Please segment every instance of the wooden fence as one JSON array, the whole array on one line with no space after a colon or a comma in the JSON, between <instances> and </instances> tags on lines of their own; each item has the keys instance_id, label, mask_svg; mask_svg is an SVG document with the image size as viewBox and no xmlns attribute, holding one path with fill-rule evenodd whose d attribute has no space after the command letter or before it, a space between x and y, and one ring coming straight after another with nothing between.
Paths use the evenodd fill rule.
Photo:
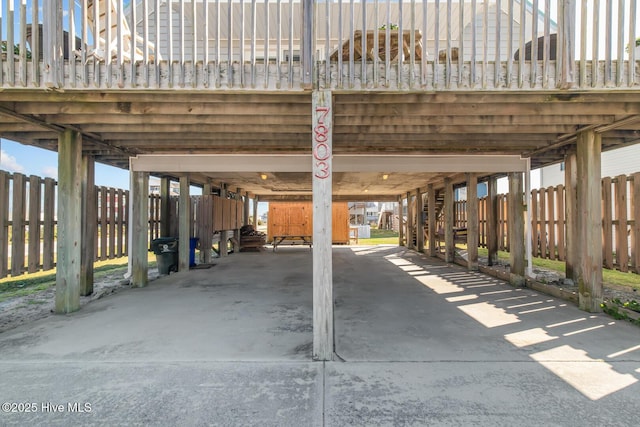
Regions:
<instances>
[{"instance_id":1,"label":"wooden fence","mask_svg":"<svg viewBox=\"0 0 640 427\"><path fill-rule=\"evenodd\" d=\"M57 226L57 182L53 179L0 171L0 278L54 269L56 264ZM119 258L128 255L129 191L109 187L95 186L96 216L95 261ZM243 203L239 201L213 196L192 196L190 236L198 237L206 244L211 244L212 234L218 231L239 229L243 222ZM167 233L163 233L161 227L162 212L161 199L158 194L149 194L149 242L159 237L178 235L178 197L170 197L167 212Z\"/></svg>"},{"instance_id":2,"label":"wooden fence","mask_svg":"<svg viewBox=\"0 0 640 427\"><path fill-rule=\"evenodd\" d=\"M622 175L602 179L602 208L603 264L605 268L628 272L640 273L640 198L640 172L630 176ZM532 256L562 261L566 261L566 243L565 188L563 184L551 187L533 190L531 194L532 240ZM508 196L503 194L498 196L498 240L499 250L509 251L507 219ZM486 248L487 234L487 198L479 198L479 245ZM467 227L466 201L456 201L454 209L455 227Z\"/></svg>"}]
</instances>

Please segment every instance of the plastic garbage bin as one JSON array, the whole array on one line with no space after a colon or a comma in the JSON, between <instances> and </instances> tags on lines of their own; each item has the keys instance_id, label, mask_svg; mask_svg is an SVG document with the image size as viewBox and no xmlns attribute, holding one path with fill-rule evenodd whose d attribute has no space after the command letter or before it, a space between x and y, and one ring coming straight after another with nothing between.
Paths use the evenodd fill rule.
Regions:
<instances>
[{"instance_id":1,"label":"plastic garbage bin","mask_svg":"<svg viewBox=\"0 0 640 427\"><path fill-rule=\"evenodd\" d=\"M197 246L197 244L199 240L198 238L192 238L194 237L190 238L189 255L189 266L192 267L196 265L195 260L195 250Z\"/></svg>"},{"instance_id":2,"label":"plastic garbage bin","mask_svg":"<svg viewBox=\"0 0 640 427\"><path fill-rule=\"evenodd\" d=\"M171 271L178 272L178 239L173 237L165 237L152 240L151 245L151 251L153 251L156 256L158 271L160 275L168 275Z\"/></svg>"}]
</instances>

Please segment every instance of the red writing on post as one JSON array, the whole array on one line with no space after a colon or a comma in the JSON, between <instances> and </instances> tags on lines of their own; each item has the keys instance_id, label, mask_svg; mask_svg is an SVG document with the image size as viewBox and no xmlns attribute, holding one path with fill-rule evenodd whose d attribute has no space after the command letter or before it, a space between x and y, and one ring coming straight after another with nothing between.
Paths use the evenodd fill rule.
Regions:
<instances>
[{"instance_id":1,"label":"red writing on post","mask_svg":"<svg viewBox=\"0 0 640 427\"><path fill-rule=\"evenodd\" d=\"M314 175L320 179L325 179L330 177L330 166L327 161L331 156L331 150L328 144L327 145L329 129L325 122L325 120L330 111L329 107L317 107L316 112L319 116L317 121L317 125L313 128L314 138L313 156L314 158Z\"/></svg>"}]
</instances>

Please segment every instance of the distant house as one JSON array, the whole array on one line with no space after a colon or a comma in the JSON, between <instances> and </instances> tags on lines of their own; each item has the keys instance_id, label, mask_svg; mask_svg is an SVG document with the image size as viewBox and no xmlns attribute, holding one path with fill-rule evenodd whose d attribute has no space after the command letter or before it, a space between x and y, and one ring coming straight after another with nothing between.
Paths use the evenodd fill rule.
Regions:
<instances>
[{"instance_id":1,"label":"distant house","mask_svg":"<svg viewBox=\"0 0 640 427\"><path fill-rule=\"evenodd\" d=\"M608 151L602 153L601 177L612 177L623 174L627 175L640 172L640 145L633 145L622 148ZM564 184L564 163L560 163L544 167L540 169L540 188L544 188Z\"/></svg>"}]
</instances>

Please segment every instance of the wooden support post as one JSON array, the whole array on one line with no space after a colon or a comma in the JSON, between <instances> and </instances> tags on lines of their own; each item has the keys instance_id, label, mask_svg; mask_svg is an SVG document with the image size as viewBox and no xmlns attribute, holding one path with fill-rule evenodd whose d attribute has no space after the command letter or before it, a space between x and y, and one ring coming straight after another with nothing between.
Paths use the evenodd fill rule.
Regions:
<instances>
[{"instance_id":1,"label":"wooden support post","mask_svg":"<svg viewBox=\"0 0 640 427\"><path fill-rule=\"evenodd\" d=\"M467 211L467 248L468 266L469 270L476 271L478 270L478 252L479 230L478 207L477 187L478 185L477 175L472 173L467 173L466 177L467 185L467 201L466 205Z\"/></svg>"},{"instance_id":2,"label":"wooden support post","mask_svg":"<svg viewBox=\"0 0 640 427\"><path fill-rule=\"evenodd\" d=\"M415 235L414 231L415 227L414 222L414 206L412 198L412 193L407 191L406 195L407 203L407 230L406 247L409 249L415 249L414 243L414 239Z\"/></svg>"},{"instance_id":3,"label":"wooden support post","mask_svg":"<svg viewBox=\"0 0 640 427\"><path fill-rule=\"evenodd\" d=\"M82 251L81 260L80 295L87 296L93 294L95 248L96 244L97 224L97 204L95 186L95 160L93 156L82 156L82 163ZM120 207L123 200L118 200Z\"/></svg>"},{"instance_id":4,"label":"wooden support post","mask_svg":"<svg viewBox=\"0 0 640 427\"><path fill-rule=\"evenodd\" d=\"M577 261L578 274L579 306L582 310L600 313L603 293L602 278L602 237L601 184L601 135L593 131L582 131L577 134L577 226L579 233L577 251L579 257Z\"/></svg>"},{"instance_id":5,"label":"wooden support post","mask_svg":"<svg viewBox=\"0 0 640 427\"><path fill-rule=\"evenodd\" d=\"M430 256L434 257L438 254L438 249L436 246L437 221L436 216L436 191L433 184L429 184L427 190L428 204L428 232L429 242L428 240L429 254Z\"/></svg>"},{"instance_id":6,"label":"wooden support post","mask_svg":"<svg viewBox=\"0 0 640 427\"><path fill-rule=\"evenodd\" d=\"M220 230L219 249L219 257L227 256L228 252L227 231L225 230ZM220 195L221 199L227 199L227 184L221 183L220 191ZM222 216L227 215L225 211Z\"/></svg>"},{"instance_id":7,"label":"wooden support post","mask_svg":"<svg viewBox=\"0 0 640 427\"><path fill-rule=\"evenodd\" d=\"M79 309L82 239L82 137L79 132L67 130L61 133L58 139L58 228L55 311L60 314L73 312Z\"/></svg>"},{"instance_id":8,"label":"wooden support post","mask_svg":"<svg viewBox=\"0 0 640 427\"><path fill-rule=\"evenodd\" d=\"M513 286L523 286L525 274L525 244L524 237L525 233L524 222L523 183L522 172L512 172L508 174L509 184L509 203L508 212L509 244L510 266L510 281Z\"/></svg>"},{"instance_id":9,"label":"wooden support post","mask_svg":"<svg viewBox=\"0 0 640 427\"><path fill-rule=\"evenodd\" d=\"M254 196L253 203L253 224L256 230L257 230L258 224L258 203L259 201L257 196Z\"/></svg>"},{"instance_id":10,"label":"wooden support post","mask_svg":"<svg viewBox=\"0 0 640 427\"><path fill-rule=\"evenodd\" d=\"M130 245L131 270L131 286L136 287L145 287L148 282L148 232L149 226L148 222L149 216L149 174L145 172L132 172L130 193L132 205L131 214Z\"/></svg>"},{"instance_id":11,"label":"wooden support post","mask_svg":"<svg viewBox=\"0 0 640 427\"><path fill-rule=\"evenodd\" d=\"M332 360L334 349L333 317L332 246L332 126L333 122L332 95L331 91L314 91L312 95L313 135L312 151L313 223L313 359L323 361Z\"/></svg>"},{"instance_id":12,"label":"wooden support post","mask_svg":"<svg viewBox=\"0 0 640 427\"><path fill-rule=\"evenodd\" d=\"M189 176L185 175L180 177L179 222L178 272L189 271L190 264L189 260L190 244L190 233L192 217L191 212L190 187L190 181Z\"/></svg>"},{"instance_id":13,"label":"wooden support post","mask_svg":"<svg viewBox=\"0 0 640 427\"><path fill-rule=\"evenodd\" d=\"M491 266L496 265L498 260L498 208L497 185L497 179L495 176L491 176L487 183L487 222L486 226L488 258L488 265Z\"/></svg>"},{"instance_id":14,"label":"wooden support post","mask_svg":"<svg viewBox=\"0 0 640 427\"><path fill-rule=\"evenodd\" d=\"M170 231L171 227L170 220L171 222L170 213L170 191L171 183L170 179L166 177L162 177L160 181L160 205L161 209L160 220L160 233L161 237L176 237L174 236L170 236Z\"/></svg>"},{"instance_id":15,"label":"wooden support post","mask_svg":"<svg viewBox=\"0 0 640 427\"><path fill-rule=\"evenodd\" d=\"M238 253L240 250L240 231L241 223L243 223L244 219L240 221L234 221L235 227L233 232L234 236L233 243L234 253ZM242 201L242 197L243 189L238 187L235 194L235 199L238 203ZM237 208L240 209L240 205L237 205ZM244 206L242 208L244 211ZM236 214L236 219L238 216Z\"/></svg>"},{"instance_id":16,"label":"wooden support post","mask_svg":"<svg viewBox=\"0 0 640 427\"><path fill-rule=\"evenodd\" d=\"M444 182L445 190L444 210L445 210L444 226L445 228L444 232L445 236L445 262L450 263L454 262L455 253L454 230L453 232L454 222L454 191L452 182L450 178L445 178Z\"/></svg>"},{"instance_id":17,"label":"wooden support post","mask_svg":"<svg viewBox=\"0 0 640 427\"><path fill-rule=\"evenodd\" d=\"M577 224L577 159L575 151L565 155L565 226L566 230L565 237L566 274L566 278L570 279L577 283L577 261L578 263L577 251L579 247L578 239L579 239Z\"/></svg>"},{"instance_id":18,"label":"wooden support post","mask_svg":"<svg viewBox=\"0 0 640 427\"><path fill-rule=\"evenodd\" d=\"M208 215L208 218L204 218L200 219L199 229L203 222L205 224L204 231L205 232L200 234L201 239L199 243L200 249L200 261L208 265L212 260L212 249L213 227L213 205L212 186L211 182L208 182L203 185L202 211L204 215Z\"/></svg>"},{"instance_id":19,"label":"wooden support post","mask_svg":"<svg viewBox=\"0 0 640 427\"><path fill-rule=\"evenodd\" d=\"M249 195L247 192L244 197L244 210L243 221L243 225L249 225L250 221L249 222L250 216L250 200Z\"/></svg>"},{"instance_id":20,"label":"wooden support post","mask_svg":"<svg viewBox=\"0 0 640 427\"><path fill-rule=\"evenodd\" d=\"M398 213L399 211L398 218L399 240L399 246L401 246L405 245L404 240L404 222L403 218L404 214L404 205L402 196L401 195L398 199Z\"/></svg>"},{"instance_id":21,"label":"wooden support post","mask_svg":"<svg viewBox=\"0 0 640 427\"><path fill-rule=\"evenodd\" d=\"M424 205L422 201L423 199L422 193L420 189L416 189L416 203L417 233L416 239L417 243L417 250L420 252L424 252L425 241L424 212L423 214Z\"/></svg>"}]
</instances>

